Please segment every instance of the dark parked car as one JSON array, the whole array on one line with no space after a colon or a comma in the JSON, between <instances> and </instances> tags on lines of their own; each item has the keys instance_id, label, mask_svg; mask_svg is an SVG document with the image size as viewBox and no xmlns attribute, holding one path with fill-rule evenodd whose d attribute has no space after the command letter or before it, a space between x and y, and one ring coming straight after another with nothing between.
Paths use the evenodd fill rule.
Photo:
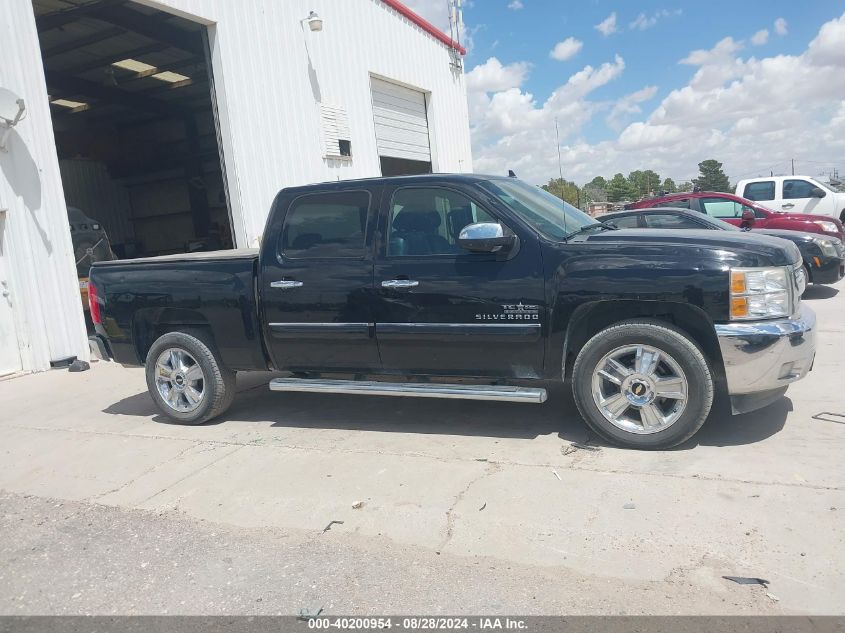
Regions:
<instances>
[{"instance_id":1,"label":"dark parked car","mask_svg":"<svg viewBox=\"0 0 845 633\"><path fill-rule=\"evenodd\" d=\"M626 209L670 207L671 208L684 208L709 215L738 227L745 224L755 230L764 229L793 230L827 235L845 241L845 230L840 220L826 215L774 211L765 207L761 203L746 199L730 193L697 191L691 192L667 194L642 200L626 205Z\"/></svg>"},{"instance_id":2,"label":"dark parked car","mask_svg":"<svg viewBox=\"0 0 845 633\"><path fill-rule=\"evenodd\" d=\"M797 245L801 253L808 283L823 284L832 284L838 282L845 274L845 245L837 238L789 230L764 230L756 232L786 239ZM706 215L684 209L676 209L664 207L651 209L645 208L602 215L597 220L611 222L620 228L708 229L737 231L741 229Z\"/></svg>"},{"instance_id":3,"label":"dark parked car","mask_svg":"<svg viewBox=\"0 0 845 633\"><path fill-rule=\"evenodd\" d=\"M544 402L548 384L570 379L578 409L589 425L606 439L635 448L670 447L691 437L705 421L717 389L727 389L735 413L756 409L773 401L810 370L815 352L815 315L800 302L803 280L801 256L794 244L768 236L737 232L612 230L541 189L513 178L437 174L328 183L281 190L270 210L260 250L173 255L140 260L96 263L91 270L91 311L102 350L123 364L145 364L148 390L163 413L186 424L199 424L221 413L233 401L235 371L275 369L290 373L269 383L270 390Z\"/></svg>"}]
</instances>

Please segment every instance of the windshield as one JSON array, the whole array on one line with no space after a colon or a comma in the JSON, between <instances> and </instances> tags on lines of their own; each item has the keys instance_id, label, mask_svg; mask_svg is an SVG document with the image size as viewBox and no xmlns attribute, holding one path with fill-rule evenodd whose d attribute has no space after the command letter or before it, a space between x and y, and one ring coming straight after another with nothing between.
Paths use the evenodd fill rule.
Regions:
<instances>
[{"instance_id":1,"label":"windshield","mask_svg":"<svg viewBox=\"0 0 845 633\"><path fill-rule=\"evenodd\" d=\"M812 179L813 183L817 185L824 190L834 193L843 191L841 183L839 185L832 183L826 183L816 179Z\"/></svg>"},{"instance_id":2,"label":"windshield","mask_svg":"<svg viewBox=\"0 0 845 633\"><path fill-rule=\"evenodd\" d=\"M481 186L496 197L540 233L552 239L564 239L582 227L595 224L595 220L583 212L541 188L533 186L516 179L502 179L482 182Z\"/></svg>"}]
</instances>

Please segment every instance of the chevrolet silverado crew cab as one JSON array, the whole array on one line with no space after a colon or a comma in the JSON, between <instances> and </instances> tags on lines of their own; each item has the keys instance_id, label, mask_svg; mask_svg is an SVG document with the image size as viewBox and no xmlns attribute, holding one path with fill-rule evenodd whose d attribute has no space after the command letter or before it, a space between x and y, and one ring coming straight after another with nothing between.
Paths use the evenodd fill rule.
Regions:
<instances>
[{"instance_id":1,"label":"chevrolet silverado crew cab","mask_svg":"<svg viewBox=\"0 0 845 633\"><path fill-rule=\"evenodd\" d=\"M671 447L691 437L705 421L716 393L727 392L735 414L770 404L810 370L815 352L815 315L800 300L804 284L801 256L794 244L776 238L729 231L613 230L537 187L512 178L439 174L340 182L283 189L272 204L259 252L251 250L174 255L131 261L97 262L91 270L89 292L97 342L104 354L125 365L145 365L148 390L162 413L185 424L199 424L223 413L235 395L235 372L257 370L282 372L268 384L271 390L475 399L530 403L544 403L550 384L570 381L578 409L589 426L609 441L635 448Z\"/></svg>"}]
</instances>

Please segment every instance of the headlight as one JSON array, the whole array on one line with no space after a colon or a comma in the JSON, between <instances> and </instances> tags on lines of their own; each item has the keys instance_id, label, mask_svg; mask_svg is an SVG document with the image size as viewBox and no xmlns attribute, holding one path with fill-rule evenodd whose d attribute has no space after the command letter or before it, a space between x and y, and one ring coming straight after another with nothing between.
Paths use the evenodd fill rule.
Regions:
<instances>
[{"instance_id":1,"label":"headlight","mask_svg":"<svg viewBox=\"0 0 845 633\"><path fill-rule=\"evenodd\" d=\"M768 268L733 268L730 272L730 316L732 320L748 320L787 317L792 313L792 280L789 273L790 269L785 267L772 267Z\"/></svg>"},{"instance_id":2,"label":"headlight","mask_svg":"<svg viewBox=\"0 0 845 633\"><path fill-rule=\"evenodd\" d=\"M813 239L814 243L818 246L824 255L828 257L836 257L838 253L836 248L833 242L829 240L821 239Z\"/></svg>"},{"instance_id":3,"label":"headlight","mask_svg":"<svg viewBox=\"0 0 845 633\"><path fill-rule=\"evenodd\" d=\"M813 221L813 223L820 227L823 231L833 233L837 233L839 232L838 228L835 223L828 221Z\"/></svg>"}]
</instances>

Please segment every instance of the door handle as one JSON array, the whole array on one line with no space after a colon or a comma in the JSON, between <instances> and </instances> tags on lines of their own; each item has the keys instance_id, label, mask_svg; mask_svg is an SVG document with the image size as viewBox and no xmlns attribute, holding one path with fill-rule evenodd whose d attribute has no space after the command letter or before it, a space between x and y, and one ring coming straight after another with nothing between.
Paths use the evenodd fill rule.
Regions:
<instances>
[{"instance_id":1,"label":"door handle","mask_svg":"<svg viewBox=\"0 0 845 633\"><path fill-rule=\"evenodd\" d=\"M419 286L419 282L414 280L402 279L393 279L391 280L385 280L381 282L381 287L389 289L408 289L413 288Z\"/></svg>"},{"instance_id":2,"label":"door handle","mask_svg":"<svg viewBox=\"0 0 845 633\"><path fill-rule=\"evenodd\" d=\"M269 283L272 288L286 289L290 289L302 287L304 285L302 281L288 280L280 280Z\"/></svg>"},{"instance_id":3,"label":"door handle","mask_svg":"<svg viewBox=\"0 0 845 633\"><path fill-rule=\"evenodd\" d=\"M783 204L781 205L783 209L790 209L794 207L795 206L794 203L786 203L788 204Z\"/></svg>"}]
</instances>

